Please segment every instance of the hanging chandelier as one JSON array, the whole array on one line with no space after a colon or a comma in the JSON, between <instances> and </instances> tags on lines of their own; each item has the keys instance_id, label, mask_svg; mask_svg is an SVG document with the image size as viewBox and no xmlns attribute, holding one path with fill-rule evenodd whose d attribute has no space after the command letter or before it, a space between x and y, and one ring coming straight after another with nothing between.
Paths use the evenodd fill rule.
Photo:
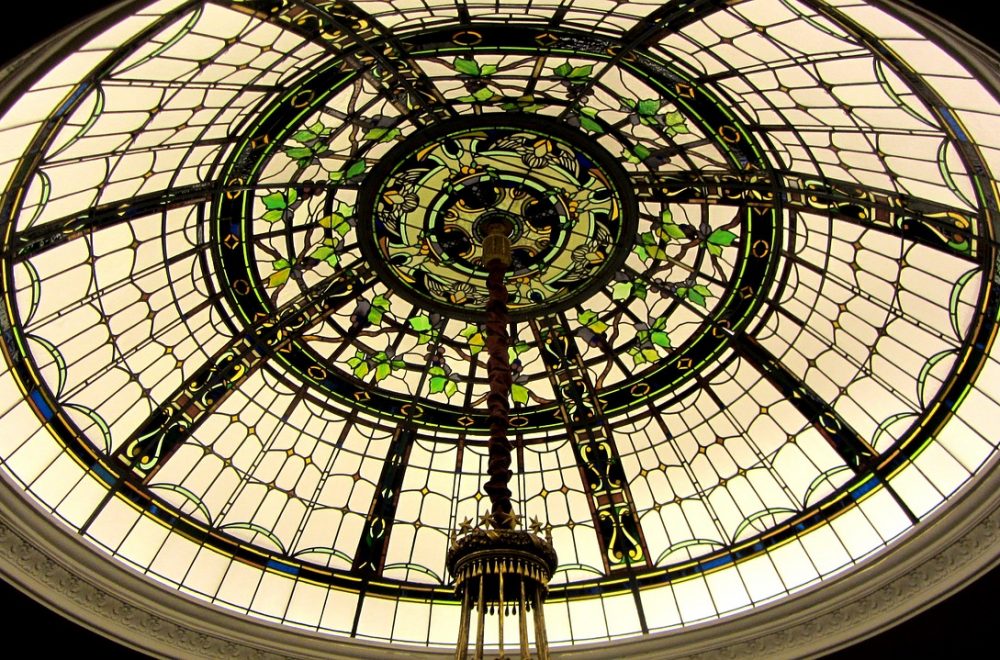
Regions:
<instances>
[{"instance_id":1,"label":"hanging chandelier","mask_svg":"<svg viewBox=\"0 0 1000 660\"><path fill-rule=\"evenodd\" d=\"M509 424L509 394L512 381L508 350L510 317L507 307L508 295L503 277L513 261L509 236L514 227L500 213L484 222L483 261L487 271L486 346L489 357L487 364L490 389L487 399L490 422L488 476L484 489L492 504L492 511L482 516L475 528L468 518L454 534L446 562L462 606L455 660L469 658L472 612L476 611L474 659L484 658L487 624L495 621L498 658L504 658L514 636L504 632L507 619L517 617L516 639L521 659L531 658L528 615L532 617L536 657L540 660L549 658L543 609L548 583L558 564L549 529L542 538L543 525L533 518L529 530L517 527L523 519L513 511L509 486L512 447L507 435Z\"/></svg>"}]
</instances>

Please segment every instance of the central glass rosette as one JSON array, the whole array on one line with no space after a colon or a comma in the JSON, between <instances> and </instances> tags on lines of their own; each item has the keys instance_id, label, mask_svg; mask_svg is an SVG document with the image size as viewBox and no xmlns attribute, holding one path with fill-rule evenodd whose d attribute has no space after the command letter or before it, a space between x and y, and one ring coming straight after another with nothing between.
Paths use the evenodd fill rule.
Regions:
<instances>
[{"instance_id":1,"label":"central glass rosette","mask_svg":"<svg viewBox=\"0 0 1000 660\"><path fill-rule=\"evenodd\" d=\"M510 226L513 258L508 274L511 316L516 319L566 308L608 281L624 260L635 229L635 202L619 164L602 148L587 138L549 120L533 117L492 117L455 121L420 134L396 147L382 162L389 164L368 177L361 195L361 247L379 272L401 286L392 287L416 304L446 310L452 315L473 316L482 311L487 295L482 245L488 225L503 220Z\"/></svg>"}]
</instances>

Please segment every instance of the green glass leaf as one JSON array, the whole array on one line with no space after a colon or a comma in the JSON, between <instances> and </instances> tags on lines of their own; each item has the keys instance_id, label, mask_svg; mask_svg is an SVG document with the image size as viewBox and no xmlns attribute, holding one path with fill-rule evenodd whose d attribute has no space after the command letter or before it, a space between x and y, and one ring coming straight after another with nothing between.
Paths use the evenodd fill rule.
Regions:
<instances>
[{"instance_id":1,"label":"green glass leaf","mask_svg":"<svg viewBox=\"0 0 1000 660\"><path fill-rule=\"evenodd\" d=\"M261 199L267 209L272 210L282 210L287 208L288 204L285 195L279 192L275 192L267 195Z\"/></svg>"},{"instance_id":2,"label":"green glass leaf","mask_svg":"<svg viewBox=\"0 0 1000 660\"><path fill-rule=\"evenodd\" d=\"M367 131L363 137L363 139L381 142L387 142L391 141L400 135L401 131L397 128L379 127L373 127Z\"/></svg>"},{"instance_id":3,"label":"green glass leaf","mask_svg":"<svg viewBox=\"0 0 1000 660\"><path fill-rule=\"evenodd\" d=\"M389 362L390 366L394 369L401 369L405 368L405 362L402 360L393 360Z\"/></svg>"},{"instance_id":4,"label":"green glass leaf","mask_svg":"<svg viewBox=\"0 0 1000 660\"><path fill-rule=\"evenodd\" d=\"M429 393L432 394L440 393L444 392L445 386L450 381L444 376L433 376L430 378Z\"/></svg>"},{"instance_id":5,"label":"green glass leaf","mask_svg":"<svg viewBox=\"0 0 1000 660\"><path fill-rule=\"evenodd\" d=\"M622 150L622 155L629 163L640 163L650 157L653 153L643 145L638 144L630 149Z\"/></svg>"},{"instance_id":6,"label":"green glass leaf","mask_svg":"<svg viewBox=\"0 0 1000 660\"><path fill-rule=\"evenodd\" d=\"M690 132L686 124L684 116L679 112L668 112L664 117L665 122L667 126L672 132L686 134Z\"/></svg>"},{"instance_id":7,"label":"green glass leaf","mask_svg":"<svg viewBox=\"0 0 1000 660\"><path fill-rule=\"evenodd\" d=\"M286 150L286 154L291 158L298 160L299 159L310 159L314 154L313 149L308 147L294 147Z\"/></svg>"},{"instance_id":8,"label":"green glass leaf","mask_svg":"<svg viewBox=\"0 0 1000 660\"><path fill-rule=\"evenodd\" d=\"M391 302L381 294L374 297L371 303L374 308L380 309L384 311L389 311L391 306Z\"/></svg>"},{"instance_id":9,"label":"green glass leaf","mask_svg":"<svg viewBox=\"0 0 1000 660\"><path fill-rule=\"evenodd\" d=\"M371 324L376 325L380 324L384 315L382 311L374 307L373 307L368 311L367 319Z\"/></svg>"},{"instance_id":10,"label":"green glass leaf","mask_svg":"<svg viewBox=\"0 0 1000 660\"><path fill-rule=\"evenodd\" d=\"M596 121L585 115L581 115L579 119L581 127L595 133L603 133L604 131L603 127Z\"/></svg>"},{"instance_id":11,"label":"green glass leaf","mask_svg":"<svg viewBox=\"0 0 1000 660\"><path fill-rule=\"evenodd\" d=\"M623 106L628 109L635 109L637 104L635 100L629 98L621 97L619 99Z\"/></svg>"},{"instance_id":12,"label":"green glass leaf","mask_svg":"<svg viewBox=\"0 0 1000 660\"><path fill-rule=\"evenodd\" d=\"M607 331L609 326L602 321L596 320L588 324L587 327L597 334L602 334Z\"/></svg>"},{"instance_id":13,"label":"green glass leaf","mask_svg":"<svg viewBox=\"0 0 1000 660\"><path fill-rule=\"evenodd\" d=\"M633 249L643 261L647 261L651 259L663 259L668 255L659 247L657 238L650 232L644 232L638 236L638 245Z\"/></svg>"},{"instance_id":14,"label":"green glass leaf","mask_svg":"<svg viewBox=\"0 0 1000 660\"><path fill-rule=\"evenodd\" d=\"M329 173L329 180L336 182L339 182L348 179L350 179L363 174L367 167L367 162L363 159L348 164L345 169Z\"/></svg>"},{"instance_id":15,"label":"green glass leaf","mask_svg":"<svg viewBox=\"0 0 1000 660\"><path fill-rule=\"evenodd\" d=\"M668 348L672 345L669 336L663 330L657 330L650 333L650 338L653 343L664 348Z\"/></svg>"},{"instance_id":16,"label":"green glass leaf","mask_svg":"<svg viewBox=\"0 0 1000 660\"><path fill-rule=\"evenodd\" d=\"M285 211L281 210L273 210L265 212L261 219L269 223L274 223L279 221L284 217Z\"/></svg>"},{"instance_id":17,"label":"green glass leaf","mask_svg":"<svg viewBox=\"0 0 1000 660\"><path fill-rule=\"evenodd\" d=\"M324 260L326 263L332 267L336 267L339 262L339 256L335 253L333 253Z\"/></svg>"},{"instance_id":18,"label":"green glass leaf","mask_svg":"<svg viewBox=\"0 0 1000 660\"><path fill-rule=\"evenodd\" d=\"M286 268L273 273L268 279L267 286L269 288L275 288L286 283L290 276L291 270Z\"/></svg>"},{"instance_id":19,"label":"green glass leaf","mask_svg":"<svg viewBox=\"0 0 1000 660\"><path fill-rule=\"evenodd\" d=\"M675 223L672 217L672 213L668 210L661 211L661 230L660 234L663 239L667 241L674 240L681 240L686 238L686 234L680 226Z\"/></svg>"},{"instance_id":20,"label":"green glass leaf","mask_svg":"<svg viewBox=\"0 0 1000 660\"><path fill-rule=\"evenodd\" d=\"M572 65L567 61L554 69L554 74L558 77L567 77L573 69Z\"/></svg>"},{"instance_id":21,"label":"green glass leaf","mask_svg":"<svg viewBox=\"0 0 1000 660\"><path fill-rule=\"evenodd\" d=\"M327 246L320 246L311 253L308 256L314 259L321 260L325 260L333 254L334 254L334 248Z\"/></svg>"},{"instance_id":22,"label":"green glass leaf","mask_svg":"<svg viewBox=\"0 0 1000 660\"><path fill-rule=\"evenodd\" d=\"M480 70L480 75L484 77L489 76L495 73L498 69L497 65L489 64L482 66Z\"/></svg>"},{"instance_id":23,"label":"green glass leaf","mask_svg":"<svg viewBox=\"0 0 1000 660\"><path fill-rule=\"evenodd\" d=\"M474 325L468 325L458 334L467 339L480 332L479 328Z\"/></svg>"},{"instance_id":24,"label":"green glass leaf","mask_svg":"<svg viewBox=\"0 0 1000 660\"><path fill-rule=\"evenodd\" d=\"M698 292L692 289L687 291L687 298L693 303L697 305L702 307L706 307L706 303L705 296Z\"/></svg>"},{"instance_id":25,"label":"green glass leaf","mask_svg":"<svg viewBox=\"0 0 1000 660\"><path fill-rule=\"evenodd\" d=\"M492 90L484 87L475 91L472 96L475 100L479 102L483 102L491 100L495 96Z\"/></svg>"},{"instance_id":26,"label":"green glass leaf","mask_svg":"<svg viewBox=\"0 0 1000 660\"><path fill-rule=\"evenodd\" d=\"M450 399L453 395L457 393L458 389L457 385L453 380L448 380L445 385L444 392L446 397Z\"/></svg>"},{"instance_id":27,"label":"green glass leaf","mask_svg":"<svg viewBox=\"0 0 1000 660\"><path fill-rule=\"evenodd\" d=\"M721 246L730 246L739 237L734 233L724 229L719 229L712 232L707 239L708 243Z\"/></svg>"},{"instance_id":28,"label":"green glass leaf","mask_svg":"<svg viewBox=\"0 0 1000 660\"><path fill-rule=\"evenodd\" d=\"M466 58L456 57L453 62L453 68L460 73L471 76L479 76L481 72L479 64L475 60Z\"/></svg>"},{"instance_id":29,"label":"green glass leaf","mask_svg":"<svg viewBox=\"0 0 1000 660\"><path fill-rule=\"evenodd\" d=\"M514 402L523 404L527 404L529 400L529 390L524 386L518 383L513 383L511 386L511 397Z\"/></svg>"},{"instance_id":30,"label":"green glass leaf","mask_svg":"<svg viewBox=\"0 0 1000 660\"><path fill-rule=\"evenodd\" d=\"M705 285L700 284L692 286L692 289L697 292L706 297L710 297L713 295L710 289Z\"/></svg>"},{"instance_id":31,"label":"green glass leaf","mask_svg":"<svg viewBox=\"0 0 1000 660\"><path fill-rule=\"evenodd\" d=\"M481 101L487 101L492 99L496 96L493 91L487 88L482 88L478 90L472 95L478 100Z\"/></svg>"},{"instance_id":32,"label":"green glass leaf","mask_svg":"<svg viewBox=\"0 0 1000 660\"><path fill-rule=\"evenodd\" d=\"M721 256L722 252L722 248L718 245L707 243L706 247L709 253L714 256Z\"/></svg>"},{"instance_id":33,"label":"green glass leaf","mask_svg":"<svg viewBox=\"0 0 1000 660\"><path fill-rule=\"evenodd\" d=\"M637 281L632 283L632 291L633 295L640 300L645 300L648 292L647 287L645 283L641 281Z\"/></svg>"},{"instance_id":34,"label":"green glass leaf","mask_svg":"<svg viewBox=\"0 0 1000 660\"><path fill-rule=\"evenodd\" d=\"M665 223L661 226L662 230L661 237L668 241L671 240L681 240L686 239L686 235L682 228L678 225L671 222L669 223Z\"/></svg>"},{"instance_id":35,"label":"green glass leaf","mask_svg":"<svg viewBox=\"0 0 1000 660\"><path fill-rule=\"evenodd\" d=\"M572 68L565 77L576 81L585 79L589 77L593 70L593 65L590 64Z\"/></svg>"},{"instance_id":36,"label":"green glass leaf","mask_svg":"<svg viewBox=\"0 0 1000 660\"><path fill-rule=\"evenodd\" d=\"M375 383L380 382L389 376L392 372L392 368L389 363L382 362L377 365L375 371Z\"/></svg>"},{"instance_id":37,"label":"green glass leaf","mask_svg":"<svg viewBox=\"0 0 1000 660\"><path fill-rule=\"evenodd\" d=\"M309 130L318 135L323 134L326 130L326 126L321 122L316 122L307 128Z\"/></svg>"},{"instance_id":38,"label":"green glass leaf","mask_svg":"<svg viewBox=\"0 0 1000 660\"><path fill-rule=\"evenodd\" d=\"M659 355L655 349L642 349L641 353L647 362L654 362L659 359Z\"/></svg>"},{"instance_id":39,"label":"green glass leaf","mask_svg":"<svg viewBox=\"0 0 1000 660\"><path fill-rule=\"evenodd\" d=\"M345 236L351 229L349 222L342 214L336 212L320 219L318 223L320 226L331 229L341 236Z\"/></svg>"},{"instance_id":40,"label":"green glass leaf","mask_svg":"<svg viewBox=\"0 0 1000 660\"><path fill-rule=\"evenodd\" d=\"M638 366L647 362L648 361L644 355L643 352L638 349L633 349L629 351L629 354L632 358L635 366Z\"/></svg>"},{"instance_id":41,"label":"green glass leaf","mask_svg":"<svg viewBox=\"0 0 1000 660\"><path fill-rule=\"evenodd\" d=\"M351 178L359 175L364 173L368 163L364 160L360 160L355 162L348 167L345 173L345 178Z\"/></svg>"},{"instance_id":42,"label":"green glass leaf","mask_svg":"<svg viewBox=\"0 0 1000 660\"><path fill-rule=\"evenodd\" d=\"M272 266L277 270L286 269L290 268L291 265L289 261L285 259L277 259L272 262Z\"/></svg>"},{"instance_id":43,"label":"green glass leaf","mask_svg":"<svg viewBox=\"0 0 1000 660\"><path fill-rule=\"evenodd\" d=\"M633 288L633 283L629 282L619 282L614 285L612 292L612 299L619 301L628 299L632 292Z\"/></svg>"},{"instance_id":44,"label":"green glass leaf","mask_svg":"<svg viewBox=\"0 0 1000 660\"><path fill-rule=\"evenodd\" d=\"M424 316L409 319L409 325L415 330L419 332L425 332L431 329L432 325L428 317Z\"/></svg>"},{"instance_id":45,"label":"green glass leaf","mask_svg":"<svg viewBox=\"0 0 1000 660\"><path fill-rule=\"evenodd\" d=\"M468 339L470 351L473 356L476 355L484 349L485 345L485 337L481 334L476 334Z\"/></svg>"},{"instance_id":46,"label":"green glass leaf","mask_svg":"<svg viewBox=\"0 0 1000 660\"><path fill-rule=\"evenodd\" d=\"M654 116L660 109L661 105L659 101L654 99L646 99L638 102L637 106L637 110L640 115L649 116Z\"/></svg>"},{"instance_id":47,"label":"green glass leaf","mask_svg":"<svg viewBox=\"0 0 1000 660\"><path fill-rule=\"evenodd\" d=\"M307 130L303 130L297 132L291 136L291 140L301 143L307 143L320 137L315 133L311 131Z\"/></svg>"}]
</instances>

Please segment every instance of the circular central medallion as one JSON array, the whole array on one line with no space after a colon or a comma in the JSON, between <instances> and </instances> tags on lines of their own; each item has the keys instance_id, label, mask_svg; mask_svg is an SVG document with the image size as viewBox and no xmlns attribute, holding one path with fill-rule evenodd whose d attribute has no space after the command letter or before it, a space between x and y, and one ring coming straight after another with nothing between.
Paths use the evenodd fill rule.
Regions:
<instances>
[{"instance_id":1,"label":"circular central medallion","mask_svg":"<svg viewBox=\"0 0 1000 660\"><path fill-rule=\"evenodd\" d=\"M482 244L489 226L500 222L511 228L512 262L507 274L511 316L520 319L565 309L608 281L626 257L636 229L636 203L624 171L607 151L586 136L549 119L522 115L492 115L449 121L422 132L395 147L365 181L360 197L360 247L379 273L394 283L392 288L418 305L468 318L483 315L487 294Z\"/></svg>"}]
</instances>

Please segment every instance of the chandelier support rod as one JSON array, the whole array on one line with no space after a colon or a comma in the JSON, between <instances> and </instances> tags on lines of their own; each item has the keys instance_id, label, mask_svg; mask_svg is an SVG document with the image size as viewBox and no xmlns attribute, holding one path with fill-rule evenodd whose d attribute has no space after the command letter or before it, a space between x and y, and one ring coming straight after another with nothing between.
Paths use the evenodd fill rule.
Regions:
<instances>
[{"instance_id":1,"label":"chandelier support rod","mask_svg":"<svg viewBox=\"0 0 1000 660\"><path fill-rule=\"evenodd\" d=\"M476 652L475 656L476 660L483 658L484 650L485 628L485 588L483 576L481 574L478 583L477 618L477 627Z\"/></svg>"},{"instance_id":2,"label":"chandelier support rod","mask_svg":"<svg viewBox=\"0 0 1000 660\"><path fill-rule=\"evenodd\" d=\"M534 593L534 604L533 611L535 622L536 647L538 654L538 660L549 660L547 637L542 606L542 596L540 592Z\"/></svg>"},{"instance_id":3,"label":"chandelier support rod","mask_svg":"<svg viewBox=\"0 0 1000 660\"><path fill-rule=\"evenodd\" d=\"M515 520L512 514L511 491L508 484L512 476L511 465L512 446L507 436L510 414L509 396L512 382L510 362L508 353L510 316L507 304L510 297L505 284L505 275L511 263L511 245L507 233L511 230L502 223L490 225L484 244L484 259L488 275L486 284L489 294L486 306L485 339L488 356L487 369L490 390L487 399L490 427L488 446L488 481L483 487L492 504L492 523L495 528L513 529Z\"/></svg>"},{"instance_id":4,"label":"chandelier support rod","mask_svg":"<svg viewBox=\"0 0 1000 660\"><path fill-rule=\"evenodd\" d=\"M529 649L528 641L527 616L526 611L527 607L526 591L523 573L519 580L519 586L520 596L518 605L519 607L518 613L519 619L519 635L521 660L531 660Z\"/></svg>"},{"instance_id":5,"label":"chandelier support rod","mask_svg":"<svg viewBox=\"0 0 1000 660\"><path fill-rule=\"evenodd\" d=\"M456 660L468 660L468 646L470 629L471 609L471 597L470 590L466 589L463 593L462 598L463 599L458 640L458 644L456 650Z\"/></svg>"}]
</instances>

